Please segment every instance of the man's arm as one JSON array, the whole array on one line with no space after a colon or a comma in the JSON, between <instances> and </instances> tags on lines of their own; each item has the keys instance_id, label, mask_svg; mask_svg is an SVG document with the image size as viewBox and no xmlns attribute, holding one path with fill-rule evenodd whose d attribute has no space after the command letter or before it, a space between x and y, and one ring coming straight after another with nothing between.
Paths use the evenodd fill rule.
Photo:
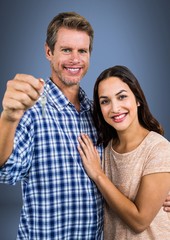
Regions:
<instances>
[{"instance_id":1,"label":"man's arm","mask_svg":"<svg viewBox=\"0 0 170 240\"><path fill-rule=\"evenodd\" d=\"M11 153L13 149L14 138L16 129L19 122L25 111L29 108L35 104L39 97L41 92L42 92L44 83L42 79L37 79L30 75L21 74L17 74L13 80L9 80L7 84L7 88L5 93L4 96L2 106L3 104L3 110L1 114L0 121L0 166L3 166L4 164L7 160Z\"/></svg>"}]
</instances>

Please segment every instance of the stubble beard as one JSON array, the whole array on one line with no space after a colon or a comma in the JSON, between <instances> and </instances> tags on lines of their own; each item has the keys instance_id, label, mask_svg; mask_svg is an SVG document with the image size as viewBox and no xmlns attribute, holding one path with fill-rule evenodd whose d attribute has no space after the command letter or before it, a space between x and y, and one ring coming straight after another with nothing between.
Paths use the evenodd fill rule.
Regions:
<instances>
[{"instance_id":1,"label":"stubble beard","mask_svg":"<svg viewBox=\"0 0 170 240\"><path fill-rule=\"evenodd\" d=\"M80 82L87 72L87 69L81 76L73 78L71 80L68 78L63 76L62 73L61 73L57 70L55 69L53 65L51 66L53 70L53 71L59 80L62 84L68 87L73 86L77 86L75 85L79 86L80 84Z\"/></svg>"}]
</instances>

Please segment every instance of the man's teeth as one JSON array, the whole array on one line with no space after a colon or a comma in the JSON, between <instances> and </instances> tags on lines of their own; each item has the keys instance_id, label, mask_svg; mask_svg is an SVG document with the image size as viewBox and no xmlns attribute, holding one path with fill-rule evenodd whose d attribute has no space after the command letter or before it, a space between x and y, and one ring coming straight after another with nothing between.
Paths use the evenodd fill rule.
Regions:
<instances>
[{"instance_id":1,"label":"man's teeth","mask_svg":"<svg viewBox=\"0 0 170 240\"><path fill-rule=\"evenodd\" d=\"M74 72L79 71L79 68L67 68L68 70Z\"/></svg>"}]
</instances>

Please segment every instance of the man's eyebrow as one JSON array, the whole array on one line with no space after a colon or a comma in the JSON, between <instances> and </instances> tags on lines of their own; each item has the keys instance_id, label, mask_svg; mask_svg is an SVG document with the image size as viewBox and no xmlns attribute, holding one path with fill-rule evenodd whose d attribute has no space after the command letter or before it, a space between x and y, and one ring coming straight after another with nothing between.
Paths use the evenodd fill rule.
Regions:
<instances>
[{"instance_id":1,"label":"man's eyebrow","mask_svg":"<svg viewBox=\"0 0 170 240\"><path fill-rule=\"evenodd\" d=\"M72 48L65 45L61 46L59 47L61 48L65 48L70 49Z\"/></svg>"}]
</instances>

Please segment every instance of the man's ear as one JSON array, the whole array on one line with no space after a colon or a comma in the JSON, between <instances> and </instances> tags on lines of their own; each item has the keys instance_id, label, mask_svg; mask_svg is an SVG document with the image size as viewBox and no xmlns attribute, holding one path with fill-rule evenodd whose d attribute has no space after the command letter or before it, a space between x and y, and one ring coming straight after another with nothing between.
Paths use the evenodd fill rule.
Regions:
<instances>
[{"instance_id":1,"label":"man's ear","mask_svg":"<svg viewBox=\"0 0 170 240\"><path fill-rule=\"evenodd\" d=\"M48 45L47 44L46 42L45 46L45 50L46 58L49 60L51 60L52 53Z\"/></svg>"}]
</instances>

